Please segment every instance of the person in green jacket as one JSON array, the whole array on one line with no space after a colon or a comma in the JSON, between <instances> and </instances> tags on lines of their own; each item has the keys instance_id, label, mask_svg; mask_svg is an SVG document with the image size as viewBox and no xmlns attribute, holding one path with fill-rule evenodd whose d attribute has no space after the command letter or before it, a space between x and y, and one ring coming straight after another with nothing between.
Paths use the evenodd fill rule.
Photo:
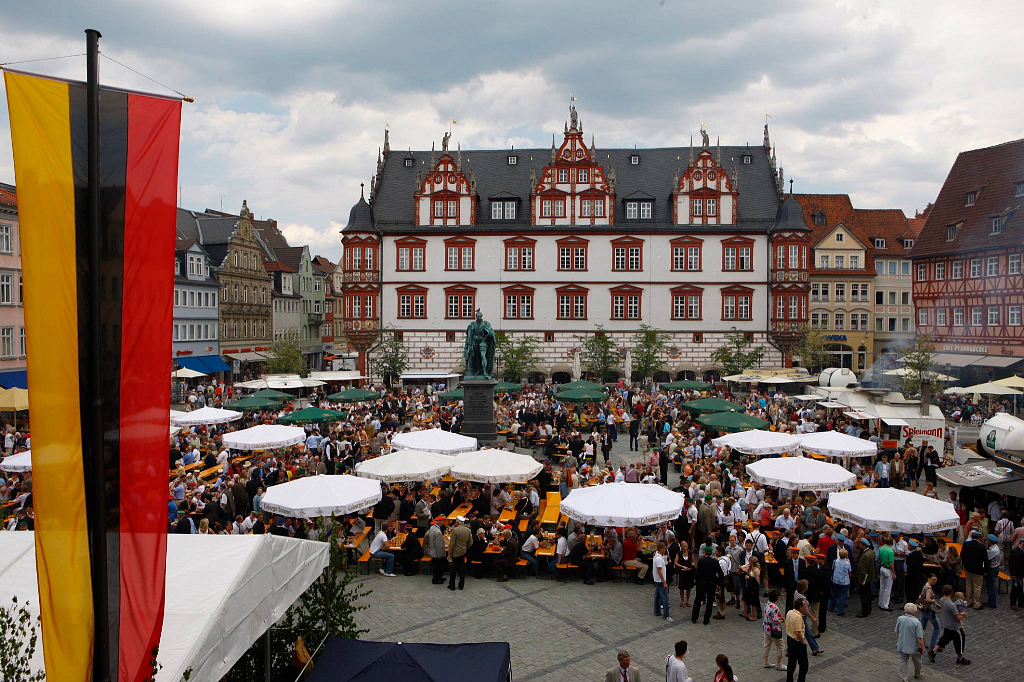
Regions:
<instances>
[{"instance_id":1,"label":"person in green jacket","mask_svg":"<svg viewBox=\"0 0 1024 682\"><path fill-rule=\"evenodd\" d=\"M860 542L865 546L857 562L856 579L860 593L861 611L856 617L860 618L867 617L871 613L872 591L872 585L878 578L875 560L875 553L868 538L861 538Z\"/></svg>"}]
</instances>

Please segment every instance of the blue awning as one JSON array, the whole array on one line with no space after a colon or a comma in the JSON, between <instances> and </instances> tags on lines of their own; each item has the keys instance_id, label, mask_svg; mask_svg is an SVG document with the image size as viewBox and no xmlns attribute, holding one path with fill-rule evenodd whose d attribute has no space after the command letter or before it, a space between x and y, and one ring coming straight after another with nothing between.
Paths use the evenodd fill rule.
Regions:
<instances>
[{"instance_id":1,"label":"blue awning","mask_svg":"<svg viewBox=\"0 0 1024 682\"><path fill-rule=\"evenodd\" d=\"M180 367L189 369L207 374L224 371L230 371L231 367L218 356L183 356L175 359Z\"/></svg>"},{"instance_id":2,"label":"blue awning","mask_svg":"<svg viewBox=\"0 0 1024 682\"><path fill-rule=\"evenodd\" d=\"M27 370L14 370L16 371L0 372L0 387L5 388L18 388L27 389Z\"/></svg>"}]
</instances>

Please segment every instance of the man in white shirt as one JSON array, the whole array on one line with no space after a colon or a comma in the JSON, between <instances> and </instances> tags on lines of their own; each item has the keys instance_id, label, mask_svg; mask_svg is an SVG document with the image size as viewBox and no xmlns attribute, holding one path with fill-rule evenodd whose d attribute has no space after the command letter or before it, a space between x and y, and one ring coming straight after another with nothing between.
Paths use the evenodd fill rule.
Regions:
<instances>
[{"instance_id":1,"label":"man in white shirt","mask_svg":"<svg viewBox=\"0 0 1024 682\"><path fill-rule=\"evenodd\" d=\"M795 520L791 515L788 506L784 511L782 516L777 517L775 522L777 531L778 530L786 532L792 531L795 527Z\"/></svg>"},{"instance_id":2,"label":"man in white shirt","mask_svg":"<svg viewBox=\"0 0 1024 682\"><path fill-rule=\"evenodd\" d=\"M663 616L666 622L671 623L675 621L670 617L670 604L671 600L668 593L667 578L666 542L658 542L656 552L653 558L653 576L655 585L654 606L654 616Z\"/></svg>"},{"instance_id":3,"label":"man in white shirt","mask_svg":"<svg viewBox=\"0 0 1024 682\"><path fill-rule=\"evenodd\" d=\"M387 551L389 540L389 533L391 529L391 523L387 522L382 525L380 531L375 535L370 547L370 553L373 558L381 559L384 563L384 567L378 570L380 573L388 577L396 577L393 573L395 558L394 554Z\"/></svg>"},{"instance_id":4,"label":"man in white shirt","mask_svg":"<svg viewBox=\"0 0 1024 682\"><path fill-rule=\"evenodd\" d=\"M530 568L526 569L528 574L531 568L535 576L538 572L539 563L535 553L539 547L539 540L537 534L533 532L521 546L519 556L529 562Z\"/></svg>"}]
</instances>

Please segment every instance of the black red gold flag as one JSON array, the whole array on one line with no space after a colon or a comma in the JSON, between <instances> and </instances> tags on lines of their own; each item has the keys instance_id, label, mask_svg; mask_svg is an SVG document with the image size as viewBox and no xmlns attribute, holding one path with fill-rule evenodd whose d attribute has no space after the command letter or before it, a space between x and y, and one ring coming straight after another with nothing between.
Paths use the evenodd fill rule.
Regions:
<instances>
[{"instance_id":1,"label":"black red gold flag","mask_svg":"<svg viewBox=\"0 0 1024 682\"><path fill-rule=\"evenodd\" d=\"M86 85L7 71L5 77L11 125L22 240L23 277L32 435L36 552L44 656L48 680L90 680L94 640L93 581L107 579L111 680L137 682L153 672L147 666L161 635L165 586L168 415L170 382L174 231L181 101L100 87L100 310L88 310L87 128ZM93 573L88 529L99 505L87 482L94 463L83 433L89 430L89 362L100 361L105 504L106 566ZM90 313L99 315L102 340L98 359L91 357L86 339Z\"/></svg>"}]
</instances>

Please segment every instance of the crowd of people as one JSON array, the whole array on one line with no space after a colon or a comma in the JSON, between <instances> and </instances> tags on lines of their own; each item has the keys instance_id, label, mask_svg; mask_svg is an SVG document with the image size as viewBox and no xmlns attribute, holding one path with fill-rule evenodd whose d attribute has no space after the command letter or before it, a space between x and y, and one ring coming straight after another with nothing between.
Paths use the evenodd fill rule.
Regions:
<instances>
[{"instance_id":1,"label":"crowd of people","mask_svg":"<svg viewBox=\"0 0 1024 682\"><path fill-rule=\"evenodd\" d=\"M881 444L882 439L846 416L794 400L781 392L677 391L647 390L619 384L603 402L579 405L562 402L553 385L526 387L522 393L496 397L496 421L505 438L497 447L529 452L544 462L540 474L524 485L496 485L440 480L383 486L382 500L366 516L352 515L340 520L346 539L364 536L367 550L385 576L416 575L428 563L433 584L464 590L467 576L505 581L521 573L562 578L575 571L587 586L625 576L640 584L654 583L654 613L671 624L673 607L688 609L692 624L734 617L760 623L765 666L806 677L808 656L822 655L828 617L847 615L847 600L856 594L859 617L903 607L897 626L903 670L953 643L959 664L969 664L964 654L966 609L998 606L998 573L1010 574L1009 608L1024 607L1024 534L1018 501L968 489L948 493L962 523L939 537L883 534L829 517L826 494L761 486L746 474L747 455L712 443L713 436L682 403L701 397L719 397L742 404L746 411L769 422L771 430L796 433L837 430ZM268 515L259 506L267 488L298 477L351 472L359 461L391 451L391 439L400 432L437 427L459 433L462 423L462 405L441 400L436 386L408 391L380 391L380 399L336 406L319 390L308 396L312 404L346 411L345 419L309 427L302 445L240 458L223 446L224 433L259 423L273 423L297 407L297 401L286 400L273 409L245 413L244 420L183 429L172 437L169 451L168 532L227 534L266 533L317 540L325 529L311 522ZM597 528L563 519L550 525L541 523L540 512L546 493L620 481L668 487L683 493L684 503L675 521L645 527ZM897 448L881 447L877 459L856 459L850 466L862 486L903 488L938 498L936 470L943 464L943 443L914 445L909 439ZM7 474L0 481L0 501L16 503L7 529L31 529L31 475ZM190 391L185 409L228 403L236 395L232 386L212 382ZM685 679L685 641L665 663L671 679ZM910 621L933 629L929 646L914 654ZM628 439L625 458L611 456L619 438ZM620 672L629 669L629 655L620 659ZM720 672L732 681L727 659ZM363 552L356 544L349 559Z\"/></svg>"}]
</instances>

